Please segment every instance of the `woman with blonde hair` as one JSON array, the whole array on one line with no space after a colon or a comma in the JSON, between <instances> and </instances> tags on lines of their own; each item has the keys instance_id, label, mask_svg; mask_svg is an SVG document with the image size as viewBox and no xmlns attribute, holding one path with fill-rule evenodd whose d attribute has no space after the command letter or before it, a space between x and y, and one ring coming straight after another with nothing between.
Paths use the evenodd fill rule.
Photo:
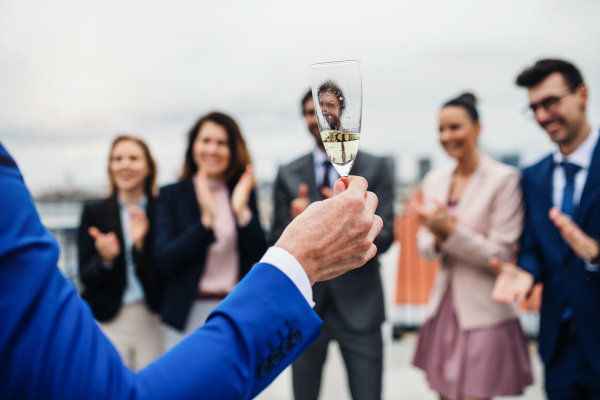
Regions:
<instances>
[{"instance_id":1,"label":"woman with blonde hair","mask_svg":"<svg viewBox=\"0 0 600 400\"><path fill-rule=\"evenodd\" d=\"M78 234L79 260L79 273L84 287L82 298L88 302L103 331L114 344L125 363L134 370L139 370L162 354L164 338L163 328L158 315L162 298L162 281L153 261L152 252L154 225L156 165L146 143L141 139L130 136L119 136L113 141L109 155L108 174L111 186L111 194L109 198L85 205Z\"/></svg>"}]
</instances>

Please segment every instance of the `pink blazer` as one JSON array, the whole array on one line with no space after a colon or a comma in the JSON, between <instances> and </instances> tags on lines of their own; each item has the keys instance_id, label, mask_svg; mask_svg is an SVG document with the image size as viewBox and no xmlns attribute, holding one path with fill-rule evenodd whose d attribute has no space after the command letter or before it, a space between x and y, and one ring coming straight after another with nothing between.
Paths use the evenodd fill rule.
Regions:
<instances>
[{"instance_id":1,"label":"pink blazer","mask_svg":"<svg viewBox=\"0 0 600 400\"><path fill-rule=\"evenodd\" d=\"M435 245L435 238L425 226L420 229L417 238L420 253L426 258L431 260L441 256L442 266L430 295L429 312L431 316L435 314L448 285L452 282L454 307L460 327L464 330L493 326L517 317L513 306L495 302L490 298L497 274L489 265L488 260L494 256L506 262L514 257L517 242L522 230L523 217L522 194L520 186L520 175L518 170L495 161L486 155L480 154L480 161L458 202L455 212L457 223L455 232L444 241L438 250ZM433 205L436 198L440 203L447 204L454 167L431 171L426 176L422 184L423 200L426 207Z\"/></svg>"}]
</instances>

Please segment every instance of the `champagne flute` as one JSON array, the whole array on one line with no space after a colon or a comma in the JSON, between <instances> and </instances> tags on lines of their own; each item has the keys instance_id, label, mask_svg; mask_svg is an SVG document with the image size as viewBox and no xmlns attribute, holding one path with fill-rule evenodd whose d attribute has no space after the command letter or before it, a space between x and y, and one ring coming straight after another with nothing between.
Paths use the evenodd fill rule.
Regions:
<instances>
[{"instance_id":1,"label":"champagne flute","mask_svg":"<svg viewBox=\"0 0 600 400\"><path fill-rule=\"evenodd\" d=\"M342 177L347 177L356 159L360 138L362 115L362 89L360 65L360 61L339 61L311 65L311 87L319 129L326 152L334 167Z\"/></svg>"}]
</instances>

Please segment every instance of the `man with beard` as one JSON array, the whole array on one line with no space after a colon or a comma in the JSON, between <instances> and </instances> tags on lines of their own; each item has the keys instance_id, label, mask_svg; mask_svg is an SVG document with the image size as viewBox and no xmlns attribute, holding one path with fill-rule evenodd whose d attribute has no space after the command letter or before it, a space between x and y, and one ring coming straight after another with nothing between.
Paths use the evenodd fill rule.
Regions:
<instances>
[{"instance_id":1,"label":"man with beard","mask_svg":"<svg viewBox=\"0 0 600 400\"><path fill-rule=\"evenodd\" d=\"M362 268L323 284L318 283L313 286L315 310L324 322L320 337L293 365L293 386L296 400L316 400L319 394L322 370L330 340L336 340L342 352L346 366L350 391L354 400L367 399L379 399L381 395L382 365L382 349L381 324L384 320L384 300L377 256ZM274 241L278 238L289 223L303 212L312 203L332 196L331 186L339 176L327 156L319 131L312 95L310 91L302 99L302 113L315 142L315 147L312 152L280 168L275 185L275 213L273 229ZM351 173L363 177L368 181L369 189L378 196L379 202L376 212L383 220L383 228L374 242L380 254L386 251L393 241L393 180L390 170L383 159L359 151ZM319 97L324 115L332 129L342 129L339 120L343 112L345 104L343 95L337 86L331 85L320 90Z\"/></svg>"},{"instance_id":2,"label":"man with beard","mask_svg":"<svg viewBox=\"0 0 600 400\"><path fill-rule=\"evenodd\" d=\"M546 59L525 70L517 79L517 85L528 88L530 108L537 122L557 145L557 150L523 172L523 191L526 210L525 223L517 265L491 262L501 272L496 282L493 295L496 300L507 302L525 298L535 282L544 282L539 339L539 351L545 366L545 386L549 400L576 399L600 399L600 274L599 270L600 258L600 161L599 130L588 123L586 109L589 96L588 90L578 69L570 63L560 60Z\"/></svg>"}]
</instances>

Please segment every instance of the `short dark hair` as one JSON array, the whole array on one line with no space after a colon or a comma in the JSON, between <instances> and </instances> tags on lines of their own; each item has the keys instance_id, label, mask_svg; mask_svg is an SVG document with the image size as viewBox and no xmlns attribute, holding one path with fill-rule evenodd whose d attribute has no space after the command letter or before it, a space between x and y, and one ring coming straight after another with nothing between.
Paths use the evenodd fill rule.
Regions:
<instances>
[{"instance_id":1,"label":"short dark hair","mask_svg":"<svg viewBox=\"0 0 600 400\"><path fill-rule=\"evenodd\" d=\"M309 89L302 99L301 104L302 115L304 115L305 114L304 107L306 103L310 100L312 100L312 90Z\"/></svg>"},{"instance_id":2,"label":"short dark hair","mask_svg":"<svg viewBox=\"0 0 600 400\"><path fill-rule=\"evenodd\" d=\"M475 95L469 92L465 92L456 98L449 101L444 104L442 108L449 106L455 106L463 108L467 113L472 121L473 122L479 122L479 115L478 111L476 107L477 100Z\"/></svg>"},{"instance_id":3,"label":"short dark hair","mask_svg":"<svg viewBox=\"0 0 600 400\"><path fill-rule=\"evenodd\" d=\"M581 74L577 67L571 63L560 59L544 59L536 62L533 66L526 69L517 77L516 82L518 86L529 88L536 86L552 73L559 72L563 77L569 89L573 92L584 82Z\"/></svg>"},{"instance_id":4,"label":"short dark hair","mask_svg":"<svg viewBox=\"0 0 600 400\"><path fill-rule=\"evenodd\" d=\"M341 111L342 110L344 110L345 106L345 98L341 90L335 83L331 81L328 81L324 83L319 87L317 95L320 96L322 92L323 93L326 92L330 92L338 98Z\"/></svg>"},{"instance_id":5,"label":"short dark hair","mask_svg":"<svg viewBox=\"0 0 600 400\"><path fill-rule=\"evenodd\" d=\"M251 162L250 156L244 139L237 123L228 115L218 112L212 112L200 118L192 127L188 133L188 140L183 169L180 180L191 179L194 174L199 170L193 156L193 145L203 124L209 121L213 122L224 128L227 133L230 151L230 162L224 177L226 181L237 181L241 176Z\"/></svg>"}]
</instances>

